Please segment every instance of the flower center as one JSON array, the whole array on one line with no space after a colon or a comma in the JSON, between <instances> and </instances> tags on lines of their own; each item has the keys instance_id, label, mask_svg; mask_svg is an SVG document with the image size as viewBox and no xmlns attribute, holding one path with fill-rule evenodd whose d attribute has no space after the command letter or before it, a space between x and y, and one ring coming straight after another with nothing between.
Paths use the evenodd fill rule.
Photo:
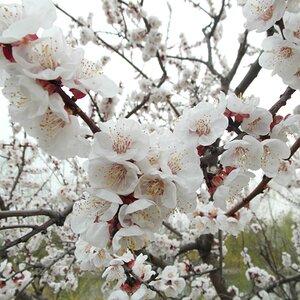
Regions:
<instances>
[{"instance_id":1,"label":"flower center","mask_svg":"<svg viewBox=\"0 0 300 300\"><path fill-rule=\"evenodd\" d=\"M41 131L45 133L48 137L53 138L66 124L66 122L53 113L51 110L48 110L43 117L43 118L40 123L40 125Z\"/></svg>"},{"instance_id":2,"label":"flower center","mask_svg":"<svg viewBox=\"0 0 300 300\"><path fill-rule=\"evenodd\" d=\"M32 49L33 54L29 56L29 59L33 62L38 62L40 66L44 69L48 69L55 70L55 68L59 65L57 61L54 59L54 55L58 50L57 41L52 39L50 36L49 40L51 41L45 41L44 43L40 44L36 44Z\"/></svg>"},{"instance_id":3,"label":"flower center","mask_svg":"<svg viewBox=\"0 0 300 300\"><path fill-rule=\"evenodd\" d=\"M293 49L290 47L282 47L280 50L279 54L284 58L288 58L291 57L293 53Z\"/></svg>"},{"instance_id":4,"label":"flower center","mask_svg":"<svg viewBox=\"0 0 300 300\"><path fill-rule=\"evenodd\" d=\"M100 65L97 65L96 63L89 61L85 59L82 59L81 62L81 71L78 77L80 78L87 79L92 77L96 75L95 74L99 73L100 74L101 72Z\"/></svg>"},{"instance_id":5,"label":"flower center","mask_svg":"<svg viewBox=\"0 0 300 300\"><path fill-rule=\"evenodd\" d=\"M172 174L176 175L181 169L182 156L184 156L180 153L173 153L170 158L168 162L168 165L172 173Z\"/></svg>"},{"instance_id":6,"label":"flower center","mask_svg":"<svg viewBox=\"0 0 300 300\"><path fill-rule=\"evenodd\" d=\"M194 128L195 126L195 131L198 136L203 136L201 135L207 136L210 132L210 128L207 123L203 120L199 120L195 123Z\"/></svg>"},{"instance_id":7,"label":"flower center","mask_svg":"<svg viewBox=\"0 0 300 300\"><path fill-rule=\"evenodd\" d=\"M236 146L235 152L238 157L238 161L242 163L244 163L247 159L247 152L250 150L247 148L245 148L241 146L237 147Z\"/></svg>"},{"instance_id":8,"label":"flower center","mask_svg":"<svg viewBox=\"0 0 300 300\"><path fill-rule=\"evenodd\" d=\"M127 172L126 168L123 165L119 164L113 164L106 172L105 177L107 181L106 184L107 188L109 188L113 186L118 185L125 179Z\"/></svg>"},{"instance_id":9,"label":"flower center","mask_svg":"<svg viewBox=\"0 0 300 300\"><path fill-rule=\"evenodd\" d=\"M248 124L250 126L248 127L253 127L257 126L257 125L261 120L261 119L259 116L258 118L254 120Z\"/></svg>"},{"instance_id":10,"label":"flower center","mask_svg":"<svg viewBox=\"0 0 300 300\"><path fill-rule=\"evenodd\" d=\"M162 196L164 192L164 182L159 179L152 179L154 180L149 180L147 183L146 193L154 197L158 196Z\"/></svg>"},{"instance_id":11,"label":"flower center","mask_svg":"<svg viewBox=\"0 0 300 300\"><path fill-rule=\"evenodd\" d=\"M128 137L130 136L124 136L120 134L117 134L113 140L112 149L118 154L122 154L127 152L127 151L130 147L132 143L132 140Z\"/></svg>"},{"instance_id":12,"label":"flower center","mask_svg":"<svg viewBox=\"0 0 300 300\"><path fill-rule=\"evenodd\" d=\"M263 13L260 15L260 19L264 20L262 21L267 21L271 19L273 15L273 6L271 6L263 10L260 8L257 10Z\"/></svg>"},{"instance_id":13,"label":"flower center","mask_svg":"<svg viewBox=\"0 0 300 300\"><path fill-rule=\"evenodd\" d=\"M1 5L0 6L0 17L1 21L0 24L0 32L2 32L8 28L9 26L17 21L21 18L22 10L22 9L21 5L17 4L6 4L8 5L3 4Z\"/></svg>"}]
</instances>

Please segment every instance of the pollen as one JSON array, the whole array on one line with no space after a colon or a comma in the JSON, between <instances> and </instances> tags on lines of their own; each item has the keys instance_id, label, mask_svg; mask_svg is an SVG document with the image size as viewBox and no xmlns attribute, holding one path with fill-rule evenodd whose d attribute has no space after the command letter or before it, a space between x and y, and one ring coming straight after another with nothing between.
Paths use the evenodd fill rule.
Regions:
<instances>
[{"instance_id":1,"label":"pollen","mask_svg":"<svg viewBox=\"0 0 300 300\"><path fill-rule=\"evenodd\" d=\"M299 77L300 77L300 68L294 75L294 76Z\"/></svg>"},{"instance_id":2,"label":"pollen","mask_svg":"<svg viewBox=\"0 0 300 300\"><path fill-rule=\"evenodd\" d=\"M294 32L293 31L293 36L296 38L300 39L300 29L298 30Z\"/></svg>"},{"instance_id":3,"label":"pollen","mask_svg":"<svg viewBox=\"0 0 300 300\"><path fill-rule=\"evenodd\" d=\"M41 132L42 130L48 137L53 138L66 124L67 123L52 112L53 111L48 110L48 111L44 116L40 123Z\"/></svg>"},{"instance_id":4,"label":"pollen","mask_svg":"<svg viewBox=\"0 0 300 300\"><path fill-rule=\"evenodd\" d=\"M183 157L182 153L173 153L170 158L168 162L168 165L173 175L177 175L181 170L182 166L182 155Z\"/></svg>"},{"instance_id":5,"label":"pollen","mask_svg":"<svg viewBox=\"0 0 300 300\"><path fill-rule=\"evenodd\" d=\"M283 47L281 48L279 53L281 57L286 58L290 58L293 54L293 49L290 47Z\"/></svg>"},{"instance_id":6,"label":"pollen","mask_svg":"<svg viewBox=\"0 0 300 300\"><path fill-rule=\"evenodd\" d=\"M263 148L263 155L261 159L262 163L265 164L268 162L268 158L271 154L270 147L266 145L264 145Z\"/></svg>"},{"instance_id":7,"label":"pollen","mask_svg":"<svg viewBox=\"0 0 300 300\"><path fill-rule=\"evenodd\" d=\"M132 143L132 141L130 137L129 136L125 136L119 133L113 138L113 140L112 149L118 154L122 154L127 152L127 151L130 147Z\"/></svg>"},{"instance_id":8,"label":"pollen","mask_svg":"<svg viewBox=\"0 0 300 300\"><path fill-rule=\"evenodd\" d=\"M261 119L259 116L258 118L254 120L248 124L250 128L251 126L252 128L257 126L258 124L261 120Z\"/></svg>"},{"instance_id":9,"label":"pollen","mask_svg":"<svg viewBox=\"0 0 300 300\"><path fill-rule=\"evenodd\" d=\"M5 29L6 29L12 24L19 20L21 18L22 10L21 6L17 4L13 4L9 5L2 4L1 6L0 4L0 9L1 23L2 23L0 27L2 33Z\"/></svg>"},{"instance_id":10,"label":"pollen","mask_svg":"<svg viewBox=\"0 0 300 300\"><path fill-rule=\"evenodd\" d=\"M89 61L85 59L82 59L81 62L81 71L78 77L80 78L87 79L92 77L96 75L101 73L101 70L100 65L97 64L93 62Z\"/></svg>"},{"instance_id":11,"label":"pollen","mask_svg":"<svg viewBox=\"0 0 300 300\"><path fill-rule=\"evenodd\" d=\"M125 179L127 172L126 168L123 165L119 164L113 164L113 165L109 167L107 171L105 172L106 186L108 188L118 185Z\"/></svg>"},{"instance_id":12,"label":"pollen","mask_svg":"<svg viewBox=\"0 0 300 300\"><path fill-rule=\"evenodd\" d=\"M162 180L158 179L152 179L154 180L149 180L147 183L146 192L147 194L152 196L154 197L158 196L162 196L164 192L164 184Z\"/></svg>"},{"instance_id":13,"label":"pollen","mask_svg":"<svg viewBox=\"0 0 300 300\"><path fill-rule=\"evenodd\" d=\"M44 43L34 45L32 49L32 53L29 57L30 61L33 62L38 62L40 66L44 69L48 69L55 70L55 69L59 64L55 59L55 54L57 53L58 49L57 44L58 42L50 37L48 41L42 42Z\"/></svg>"},{"instance_id":14,"label":"pollen","mask_svg":"<svg viewBox=\"0 0 300 300\"><path fill-rule=\"evenodd\" d=\"M92 247L90 244L87 244L84 249L85 251L85 253L89 253Z\"/></svg>"},{"instance_id":15,"label":"pollen","mask_svg":"<svg viewBox=\"0 0 300 300\"><path fill-rule=\"evenodd\" d=\"M284 173L288 172L288 168L286 163L284 162L280 162L279 171L280 172Z\"/></svg>"},{"instance_id":16,"label":"pollen","mask_svg":"<svg viewBox=\"0 0 300 300\"><path fill-rule=\"evenodd\" d=\"M194 128L195 126L195 131L198 136L207 136L210 132L211 131L209 125L203 120L199 120L195 123Z\"/></svg>"},{"instance_id":17,"label":"pollen","mask_svg":"<svg viewBox=\"0 0 300 300\"><path fill-rule=\"evenodd\" d=\"M273 15L273 6L272 6L268 7L269 8L262 10L261 8L262 15L261 13L260 17L263 21L267 21L271 19Z\"/></svg>"},{"instance_id":18,"label":"pollen","mask_svg":"<svg viewBox=\"0 0 300 300\"><path fill-rule=\"evenodd\" d=\"M247 154L249 150L250 149L246 148L240 146L235 148L235 152L238 157L238 161L242 163L245 163L246 159L247 161L248 156Z\"/></svg>"}]
</instances>

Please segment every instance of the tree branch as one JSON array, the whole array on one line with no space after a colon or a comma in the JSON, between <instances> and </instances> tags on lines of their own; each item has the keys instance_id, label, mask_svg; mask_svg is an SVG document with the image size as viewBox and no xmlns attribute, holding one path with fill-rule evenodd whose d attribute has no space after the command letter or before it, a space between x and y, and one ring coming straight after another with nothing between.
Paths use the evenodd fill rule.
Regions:
<instances>
[{"instance_id":1,"label":"tree branch","mask_svg":"<svg viewBox=\"0 0 300 300\"><path fill-rule=\"evenodd\" d=\"M96 32L93 32L96 39L103 44L103 45L117 54L121 57L130 65L141 75L145 78L148 79L149 79L147 75L132 62L124 55L111 45L109 44L101 38L99 36ZM81 27L82 27L86 26L81 22L72 16L63 9L56 4L55 3L55 7L68 17L78 25Z\"/></svg>"},{"instance_id":2,"label":"tree branch","mask_svg":"<svg viewBox=\"0 0 300 300\"><path fill-rule=\"evenodd\" d=\"M60 95L65 104L72 110L75 115L79 115L85 122L91 130L93 133L100 132L100 128L85 114L72 98L69 97L62 89L60 85L60 82L53 80L48 81L53 84L56 88L56 92Z\"/></svg>"},{"instance_id":3,"label":"tree branch","mask_svg":"<svg viewBox=\"0 0 300 300\"><path fill-rule=\"evenodd\" d=\"M244 207L248 204L249 204L251 200L252 200L258 195L263 192L263 191L267 186L267 184L273 179L266 176L263 176L263 178L261 181L251 193L240 202L237 204L226 213L226 216L231 217L229 216L234 216L235 213L239 211L242 207ZM289 160L300 147L300 138L298 138L295 143L291 146L290 151L291 149L291 154L289 158Z\"/></svg>"},{"instance_id":4,"label":"tree branch","mask_svg":"<svg viewBox=\"0 0 300 300\"><path fill-rule=\"evenodd\" d=\"M49 227L55 224L58 226L63 226L65 220L67 216L71 213L73 208L73 204L71 204L61 212L59 213L57 212L56 218L53 214L53 217L41 225L40 225L35 228L30 232L19 238L15 240L7 242L5 245L0 248L0 257L5 256L6 250L20 243L22 243L27 242L30 238L39 233L42 232L42 233L46 231L48 227Z\"/></svg>"}]
</instances>

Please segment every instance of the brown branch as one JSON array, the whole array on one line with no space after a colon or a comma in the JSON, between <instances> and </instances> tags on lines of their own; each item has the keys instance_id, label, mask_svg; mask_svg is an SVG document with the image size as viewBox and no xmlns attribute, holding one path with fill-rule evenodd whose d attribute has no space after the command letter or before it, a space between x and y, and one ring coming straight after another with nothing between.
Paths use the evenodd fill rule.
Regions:
<instances>
[{"instance_id":1,"label":"brown branch","mask_svg":"<svg viewBox=\"0 0 300 300\"><path fill-rule=\"evenodd\" d=\"M190 251L196 250L198 249L197 247L197 243L187 243L189 244L182 245L179 250L177 254L175 255L178 256Z\"/></svg>"},{"instance_id":2,"label":"brown branch","mask_svg":"<svg viewBox=\"0 0 300 300\"><path fill-rule=\"evenodd\" d=\"M216 290L220 299L225 300L231 299L235 296L233 292L228 292L228 287L224 278L220 270L217 266L219 266L218 257L216 253L212 252L212 248L214 241L214 236L211 234L204 234L199 237L196 241L197 245L197 249L204 263L214 266L215 271L209 273L210 278L212 283Z\"/></svg>"},{"instance_id":3,"label":"brown branch","mask_svg":"<svg viewBox=\"0 0 300 300\"><path fill-rule=\"evenodd\" d=\"M258 57L254 63L253 63L245 76L237 87L235 88L234 93L237 95L243 94L253 81L258 75L261 69L261 67L259 64L259 59Z\"/></svg>"},{"instance_id":4,"label":"brown branch","mask_svg":"<svg viewBox=\"0 0 300 300\"><path fill-rule=\"evenodd\" d=\"M197 276L197 277L208 274L214 272L218 271L218 269L216 268L208 270L207 271L199 272L189 272L189 274L187 275L180 276L181 278L188 279L191 277Z\"/></svg>"},{"instance_id":5,"label":"brown branch","mask_svg":"<svg viewBox=\"0 0 300 300\"><path fill-rule=\"evenodd\" d=\"M46 232L47 228L55 224L58 226L63 226L65 220L67 216L71 213L73 208L73 204L71 204L61 212L57 212L57 214L55 218L53 214L53 217L41 225L38 226L30 232L19 238L15 240L7 242L5 245L0 248L0 257L5 256L6 250L20 243L22 243L26 242L32 237L37 234L41 232Z\"/></svg>"},{"instance_id":6,"label":"brown branch","mask_svg":"<svg viewBox=\"0 0 300 300\"><path fill-rule=\"evenodd\" d=\"M167 58L171 58L181 60L185 60L194 62L198 62L203 64L209 69L211 73L221 79L224 77L214 69L212 65L209 61L204 61L204 60L193 57L186 57L178 56L166 55Z\"/></svg>"},{"instance_id":7,"label":"brown branch","mask_svg":"<svg viewBox=\"0 0 300 300\"><path fill-rule=\"evenodd\" d=\"M4 201L2 197L0 195L0 210L8 210L8 207L6 206Z\"/></svg>"},{"instance_id":8,"label":"brown branch","mask_svg":"<svg viewBox=\"0 0 300 300\"><path fill-rule=\"evenodd\" d=\"M143 101L135 107L128 113L126 114L125 118L129 118L130 116L134 114L144 106L150 99L151 93L149 93L149 94L145 96Z\"/></svg>"},{"instance_id":9,"label":"brown branch","mask_svg":"<svg viewBox=\"0 0 300 300\"><path fill-rule=\"evenodd\" d=\"M286 283L292 282L295 281L297 282L300 281L300 274L298 274L296 275L287 277L279 280L274 283L266 288L264 290L268 292L272 291L273 289L277 287Z\"/></svg>"},{"instance_id":10,"label":"brown branch","mask_svg":"<svg viewBox=\"0 0 300 300\"><path fill-rule=\"evenodd\" d=\"M55 219L59 218L60 214L61 213L51 210L41 209L39 210L18 210L4 211L0 211L0 219L2 219L12 217L22 217L24 218L34 216L47 216L51 218Z\"/></svg>"},{"instance_id":11,"label":"brown branch","mask_svg":"<svg viewBox=\"0 0 300 300\"><path fill-rule=\"evenodd\" d=\"M263 176L263 178L261 181L251 193L227 212L226 215L228 217L234 216L234 214L242 208L246 206L252 200L258 195L263 192L263 191L267 186L267 184L273 179L266 176Z\"/></svg>"},{"instance_id":12,"label":"brown branch","mask_svg":"<svg viewBox=\"0 0 300 300\"><path fill-rule=\"evenodd\" d=\"M269 110L273 116L278 112L280 108L286 105L287 100L289 100L295 91L295 90L289 87L287 87L285 91L280 97L279 101L276 102Z\"/></svg>"},{"instance_id":13,"label":"brown branch","mask_svg":"<svg viewBox=\"0 0 300 300\"><path fill-rule=\"evenodd\" d=\"M240 44L235 61L231 69L227 74L221 81L222 85L222 91L226 94L227 94L230 84L237 71L238 67L239 67L242 60L247 51L248 47L247 40L248 33L247 29L244 33L244 37L241 43Z\"/></svg>"},{"instance_id":14,"label":"brown branch","mask_svg":"<svg viewBox=\"0 0 300 300\"><path fill-rule=\"evenodd\" d=\"M261 181L251 193L240 202L238 203L225 214L229 217L232 216L242 208L249 204L251 200L252 200L258 195L263 192L267 185L272 179L264 175ZM291 149L291 154L289 158L289 160L300 147L300 138L298 138L295 143L291 146L290 151Z\"/></svg>"},{"instance_id":15,"label":"brown branch","mask_svg":"<svg viewBox=\"0 0 300 300\"><path fill-rule=\"evenodd\" d=\"M222 2L220 10L218 14L219 15L214 16L213 18L214 22L213 26L211 30L207 36L208 40L209 39L213 36L219 22L220 22L222 15L224 11L225 5L225 0L222 0Z\"/></svg>"},{"instance_id":16,"label":"brown branch","mask_svg":"<svg viewBox=\"0 0 300 300\"><path fill-rule=\"evenodd\" d=\"M165 221L164 220L162 224L166 227L166 228L179 237L182 238L182 234L177 230L173 227L172 226L171 224Z\"/></svg>"},{"instance_id":17,"label":"brown branch","mask_svg":"<svg viewBox=\"0 0 300 300\"><path fill-rule=\"evenodd\" d=\"M85 114L72 98L69 97L62 89L60 85L60 82L53 80L48 81L53 84L56 88L56 92L60 95L65 104L72 110L75 115L79 115L85 122L91 130L93 133L100 132L100 128Z\"/></svg>"},{"instance_id":18,"label":"brown branch","mask_svg":"<svg viewBox=\"0 0 300 300\"><path fill-rule=\"evenodd\" d=\"M38 227L38 225L29 225L18 224L14 225L2 226L0 227L0 231L3 230L8 230L22 228L26 228L37 229Z\"/></svg>"},{"instance_id":19,"label":"brown branch","mask_svg":"<svg viewBox=\"0 0 300 300\"><path fill-rule=\"evenodd\" d=\"M173 111L178 118L180 115L180 114L177 109L168 98L167 102L170 106Z\"/></svg>"}]
</instances>

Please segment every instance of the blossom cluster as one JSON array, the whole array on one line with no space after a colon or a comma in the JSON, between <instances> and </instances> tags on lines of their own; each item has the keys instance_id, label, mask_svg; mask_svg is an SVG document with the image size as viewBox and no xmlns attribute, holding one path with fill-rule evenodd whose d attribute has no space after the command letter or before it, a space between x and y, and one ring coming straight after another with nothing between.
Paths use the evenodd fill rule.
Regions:
<instances>
[{"instance_id":1,"label":"blossom cluster","mask_svg":"<svg viewBox=\"0 0 300 300\"><path fill-rule=\"evenodd\" d=\"M25 268L25 264L20 264L18 267L19 270L16 272L12 264L6 260L5 260L1 262L0 267L0 272L1 276L0 277L1 299L5 300L8 299L12 299L16 290L20 290L24 288L31 279L31 273Z\"/></svg>"},{"instance_id":2,"label":"blossom cluster","mask_svg":"<svg viewBox=\"0 0 300 300\"><path fill-rule=\"evenodd\" d=\"M276 25L281 20L282 23L275 34L266 38L263 42L262 46L263 52L259 59L259 62L262 67L273 71L272 74L276 74L281 77L284 83L295 89L300 89L300 66L299 62L300 52L300 27L299 16L298 14L300 10L299 1L289 0L290 1L258 0L247 0L243 8L243 13L247 20L245 26L247 29L252 30L256 29L258 33L267 30Z\"/></svg>"},{"instance_id":3,"label":"blossom cluster","mask_svg":"<svg viewBox=\"0 0 300 300\"><path fill-rule=\"evenodd\" d=\"M84 137L91 132L85 127L80 124L75 111L66 107L61 94L57 90L62 89L78 98L82 98L91 90L101 94L105 98L114 96L117 92L117 88L113 82L102 74L100 65L84 58L84 51L80 48L75 48L68 44L60 28L53 26L56 16L56 9L50 0L39 1L38 7L34 1L25 1L21 4L1 4L1 12L6 21L1 28L0 37L1 49L0 62L6 73L3 92L10 103L10 116L14 122L18 122L25 128L27 132L38 140L40 146L49 153L59 158L65 158L77 156L86 157L89 151L89 143ZM44 29L42 33L38 32L40 28Z\"/></svg>"},{"instance_id":4,"label":"blossom cluster","mask_svg":"<svg viewBox=\"0 0 300 300\"><path fill-rule=\"evenodd\" d=\"M155 231L159 229L164 219L176 208L184 212L192 212L196 206L196 192L199 188L203 180L199 157L196 148L184 143L176 134L166 130L158 130L150 133L134 120L120 119L116 122L112 120L100 124L101 132L95 134L90 157L86 165L89 181L91 186L88 197L75 203L72 224L74 231L80 234L81 238L96 247L104 248L111 244L114 254L120 250L124 251L128 248L134 250L138 250L144 247Z\"/></svg>"}]
</instances>

